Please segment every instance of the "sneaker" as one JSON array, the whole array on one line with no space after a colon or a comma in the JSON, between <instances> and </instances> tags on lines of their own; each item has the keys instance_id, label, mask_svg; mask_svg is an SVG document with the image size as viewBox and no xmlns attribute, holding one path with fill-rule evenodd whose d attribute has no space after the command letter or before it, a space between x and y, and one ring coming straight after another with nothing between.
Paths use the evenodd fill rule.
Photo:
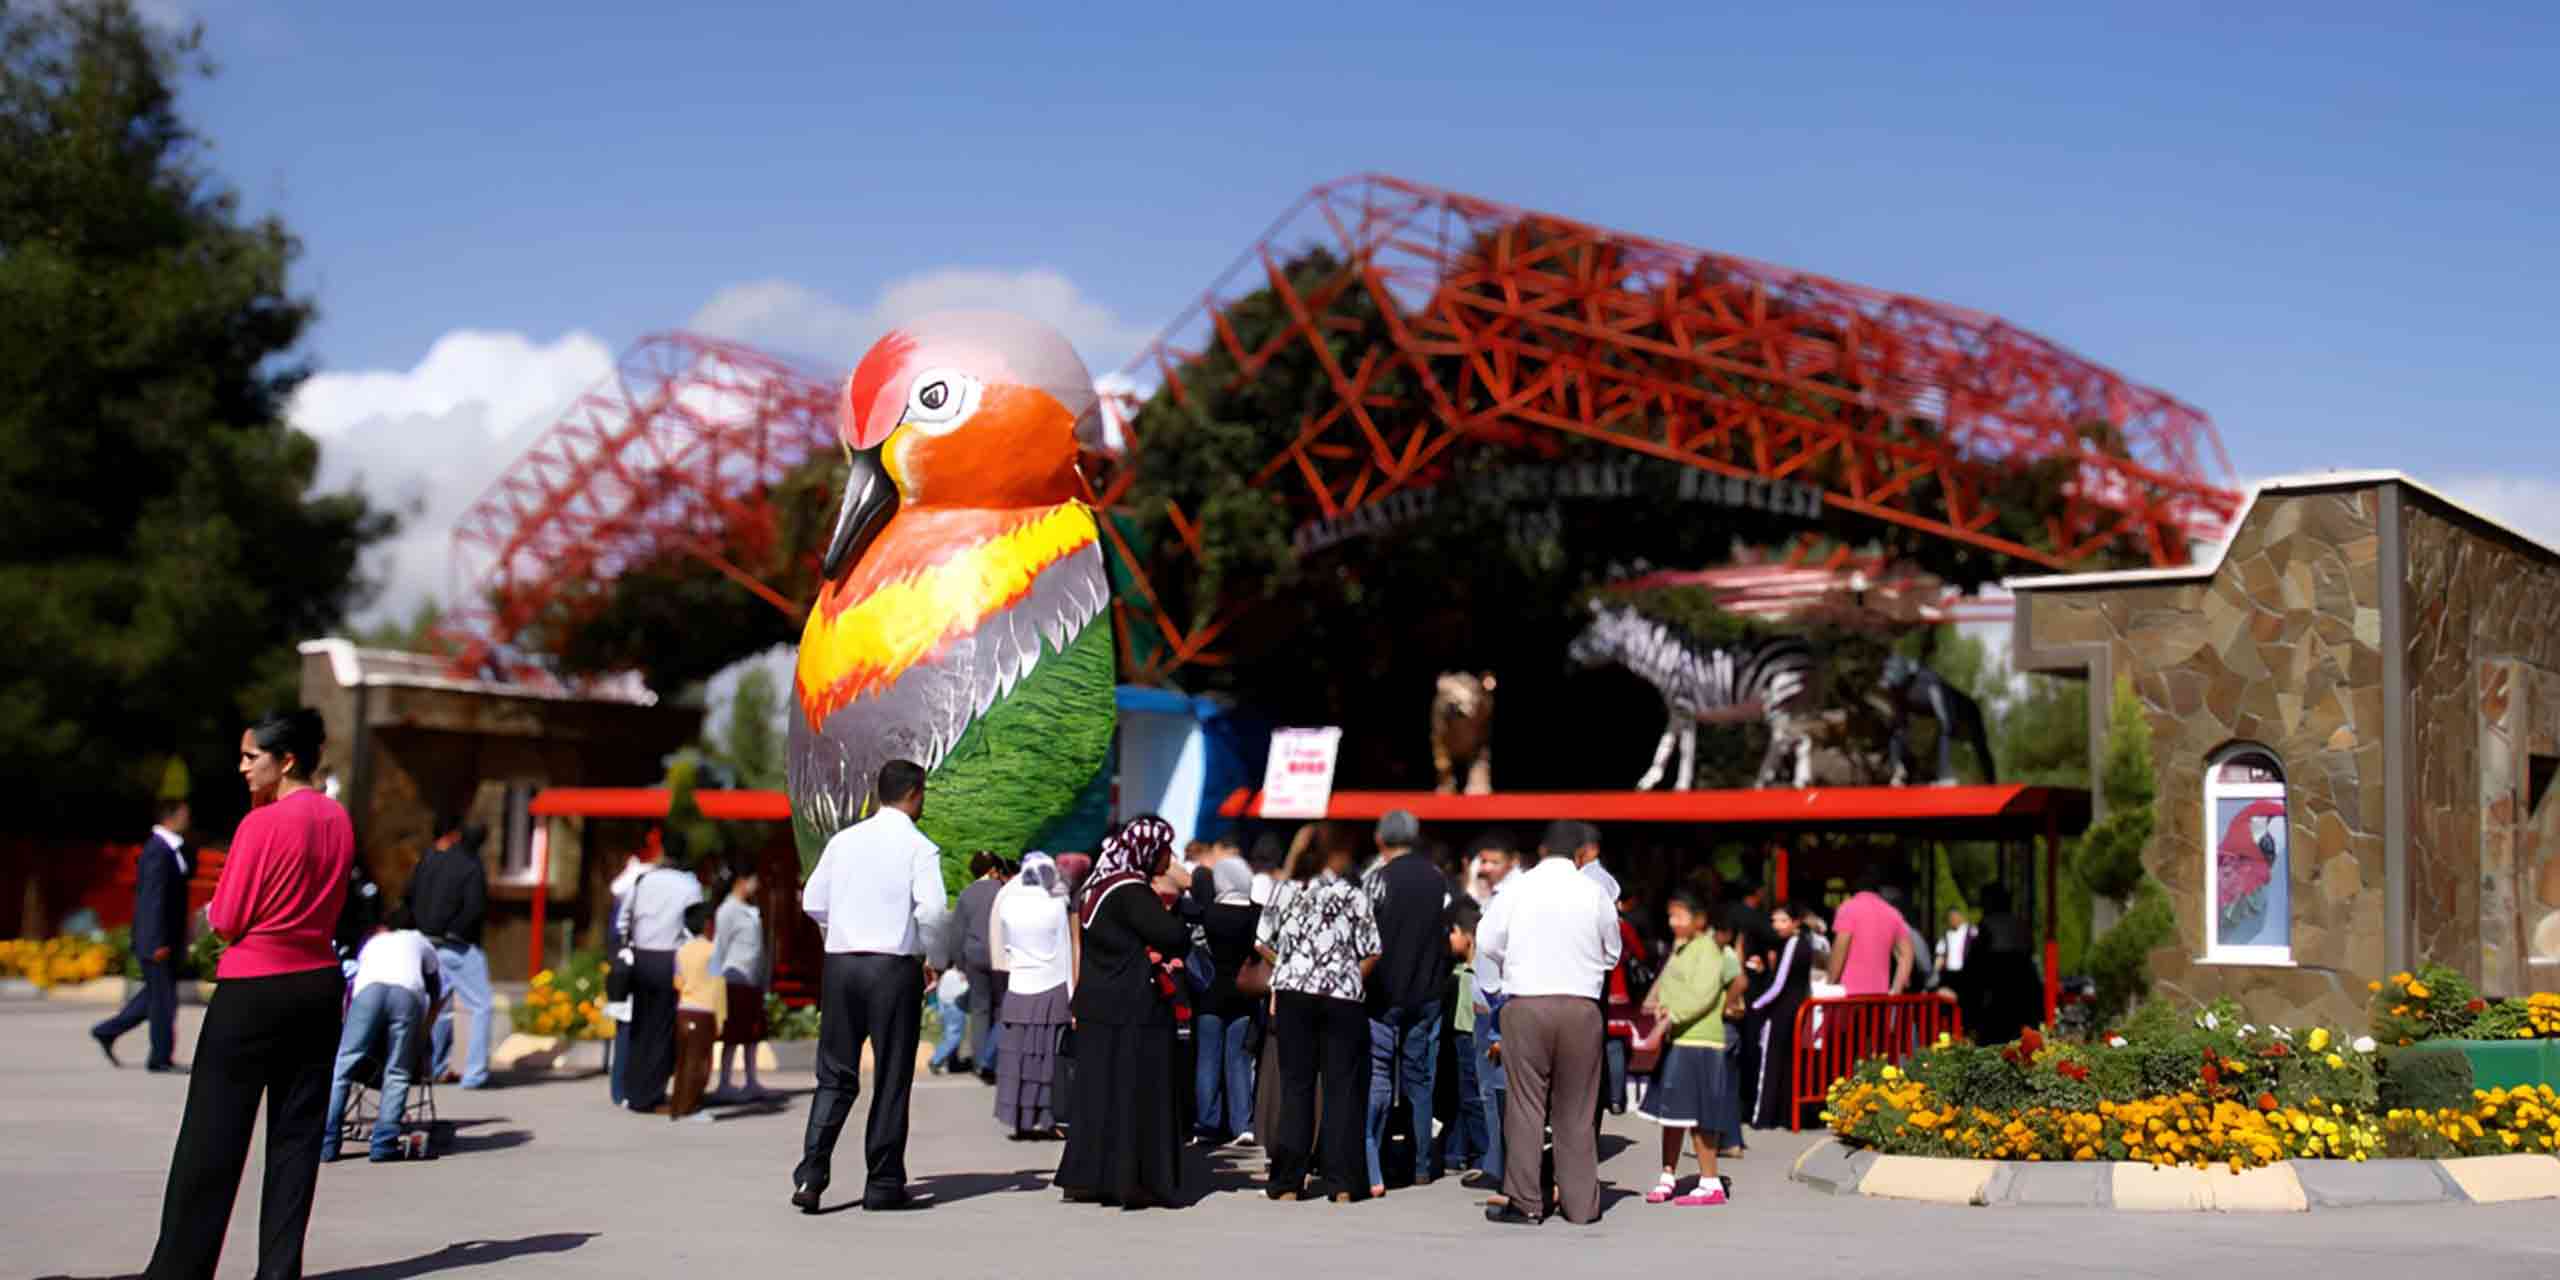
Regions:
<instances>
[{"instance_id":1,"label":"sneaker","mask_svg":"<svg viewBox=\"0 0 2560 1280\"><path fill-rule=\"evenodd\" d=\"M1237 1135L1233 1141L1235 1145L1242 1147L1251 1147L1257 1145L1257 1140L1253 1132L1248 1130Z\"/></svg>"},{"instance_id":2,"label":"sneaker","mask_svg":"<svg viewBox=\"0 0 2560 1280\"><path fill-rule=\"evenodd\" d=\"M1688 1194L1676 1198L1673 1203L1680 1206L1720 1206L1726 1204L1728 1197L1720 1179L1706 1184Z\"/></svg>"}]
</instances>

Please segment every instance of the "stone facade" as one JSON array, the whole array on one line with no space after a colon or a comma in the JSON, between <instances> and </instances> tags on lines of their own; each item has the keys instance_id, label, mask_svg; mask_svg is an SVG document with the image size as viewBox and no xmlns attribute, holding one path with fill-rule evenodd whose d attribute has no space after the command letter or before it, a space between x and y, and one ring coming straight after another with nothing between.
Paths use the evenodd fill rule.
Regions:
<instances>
[{"instance_id":1,"label":"stone facade","mask_svg":"<svg viewBox=\"0 0 2560 1280\"><path fill-rule=\"evenodd\" d=\"M2259 1016L2274 1019L2336 1018L2360 1002L2364 980L2381 971L2385 912L2382 675L2377 494L2370 491L2263 498L2246 513L2217 572L2020 591L2017 654L2026 666L2125 677L2143 706L2152 733L2160 808L2147 864L2178 905L2178 940L2152 957L2153 976L2168 989L2198 996L2234 995ZM2286 769L2292 966L2236 965L2206 961L2204 894L2212 836L2204 799L2207 761L2239 742L2266 746Z\"/></svg>"},{"instance_id":2,"label":"stone facade","mask_svg":"<svg viewBox=\"0 0 2560 1280\"><path fill-rule=\"evenodd\" d=\"M2535 759L2560 764L2560 575L2546 551L2421 493L2406 518L2409 698L2416 739L2408 760L2414 805L2409 840L2412 924L2416 957L2454 964L2496 993L2560 986L2560 938L2548 938L2537 955L2533 938L2560 910L2559 809L2532 792Z\"/></svg>"},{"instance_id":3,"label":"stone facade","mask_svg":"<svg viewBox=\"0 0 2560 1280\"><path fill-rule=\"evenodd\" d=\"M2152 728L2160 812L2147 863L2177 903L2178 942L2151 957L2161 987L2196 999L2232 995L2260 1019L2361 1021L2365 981L2424 960L2452 964L2499 993L2560 986L2560 972L2534 962L2535 930L2560 915L2560 808L2532 794L2560 735L2560 559L2398 478L2365 476L2262 485L2217 561L2188 570L2018 581L2016 660L2025 668L2128 680ZM2267 748L2284 768L2291 964L2240 964L2207 957L2206 894L2214 835L2205 808L2206 763L2222 749L2245 742ZM2093 752L2098 749L2106 698L2093 700Z\"/></svg>"},{"instance_id":4,"label":"stone facade","mask_svg":"<svg viewBox=\"0 0 2560 1280\"><path fill-rule=\"evenodd\" d=\"M522 978L528 946L532 877L505 865L510 795L553 786L655 786L663 775L662 758L699 737L702 710L615 698L581 699L545 696L512 687L445 679L432 663L325 641L303 646L302 701L322 713L329 734L321 768L336 773L357 834L359 858L388 895L402 896L439 813L458 813L491 832L483 854L491 872L489 913L483 943L496 978ZM638 846L644 823L607 833L577 831L577 824L559 824L545 888L549 928L568 920L582 938L592 935L604 912L604 888L627 850Z\"/></svg>"}]
</instances>

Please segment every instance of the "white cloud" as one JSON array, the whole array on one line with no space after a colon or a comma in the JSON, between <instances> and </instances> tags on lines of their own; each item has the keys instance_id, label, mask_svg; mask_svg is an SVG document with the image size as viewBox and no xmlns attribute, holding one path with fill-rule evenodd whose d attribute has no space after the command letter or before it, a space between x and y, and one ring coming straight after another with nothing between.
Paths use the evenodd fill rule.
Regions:
<instances>
[{"instance_id":1,"label":"white cloud","mask_svg":"<svg viewBox=\"0 0 2560 1280\"><path fill-rule=\"evenodd\" d=\"M849 369L879 335L896 324L935 311L966 308L1000 309L1036 318L1056 328L1073 344L1091 372L1102 374L1120 367L1154 336L1154 328L1131 322L1081 292L1065 275L1044 268L1017 272L950 267L892 282L866 305L849 305L790 280L771 279L732 286L713 296L691 319L693 330L815 360L830 368Z\"/></svg>"},{"instance_id":2,"label":"white cloud","mask_svg":"<svg viewBox=\"0 0 2560 1280\"><path fill-rule=\"evenodd\" d=\"M355 488L402 514L402 530L368 558L367 571L383 588L360 621L406 616L426 597L451 601L450 540L454 521L576 398L613 372L613 354L602 340L578 330L545 345L516 333L458 330L439 338L410 370L374 370L320 374L299 388L287 412L291 422L321 440L320 488Z\"/></svg>"},{"instance_id":3,"label":"white cloud","mask_svg":"<svg viewBox=\"0 0 2560 1280\"><path fill-rule=\"evenodd\" d=\"M2560 548L2560 478L2508 474L2466 473L2438 480L2423 476L2417 478L2452 499L2549 547Z\"/></svg>"}]
</instances>

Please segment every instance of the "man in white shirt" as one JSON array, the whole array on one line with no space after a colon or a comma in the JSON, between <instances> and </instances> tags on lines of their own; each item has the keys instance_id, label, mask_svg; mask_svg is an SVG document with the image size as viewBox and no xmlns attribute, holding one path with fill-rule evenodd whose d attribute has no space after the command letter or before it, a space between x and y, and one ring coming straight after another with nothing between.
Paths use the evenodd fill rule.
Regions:
<instances>
[{"instance_id":1,"label":"man in white shirt","mask_svg":"<svg viewBox=\"0 0 2560 1280\"><path fill-rule=\"evenodd\" d=\"M395 907L357 954L349 1004L334 1065L321 1159L337 1160L350 1083L365 1059L380 1047L382 1070L380 1106L369 1139L369 1157L372 1162L399 1160L411 1150L401 1144L402 1121L424 1021L441 985L442 965L434 946L416 928L408 905ZM423 1140L414 1149L423 1155Z\"/></svg>"},{"instance_id":2,"label":"man in white shirt","mask_svg":"<svg viewBox=\"0 0 2560 1280\"><path fill-rule=\"evenodd\" d=\"M1503 1133L1507 1079L1502 1066L1497 1014L1503 986L1499 961L1486 955L1479 943L1474 961L1474 1029L1471 1046L1477 1057L1478 1098L1474 1100L1484 1113L1487 1148L1477 1168L1462 1180L1467 1187L1499 1186L1504 1176L1505 1159ZM1517 879L1515 843L1507 833L1496 831L1479 836L1472 847L1473 882L1483 891L1478 901L1487 909Z\"/></svg>"},{"instance_id":3,"label":"man in white shirt","mask_svg":"<svg viewBox=\"0 0 2560 1280\"><path fill-rule=\"evenodd\" d=\"M1533 1225L1544 1217L1545 1186L1542 1168L1545 1135L1552 1121L1556 1178L1563 1217L1579 1225L1595 1222L1599 1213L1597 1122L1605 1027L1601 999L1622 950L1614 901L1578 867L1597 853L1599 833L1587 823L1562 821L1552 824L1542 845L1542 861L1497 894L1480 927L1476 943L1480 966L1488 956L1500 973L1502 1057L1507 1079L1504 1122L1505 1204L1487 1209L1489 1222Z\"/></svg>"},{"instance_id":4,"label":"man in white shirt","mask_svg":"<svg viewBox=\"0 0 2560 1280\"><path fill-rule=\"evenodd\" d=\"M925 770L912 762L897 759L882 767L875 786L881 810L831 838L803 891L803 910L825 933L817 1081L791 1201L805 1213L815 1213L830 1179L833 1150L859 1091L859 1065L866 1040L875 1054L874 1094L866 1120L866 1210L903 1210L914 1203L906 1189L905 1155L910 1098L920 1034L922 992L936 977L924 961L949 912L938 847L915 826L923 808Z\"/></svg>"}]
</instances>

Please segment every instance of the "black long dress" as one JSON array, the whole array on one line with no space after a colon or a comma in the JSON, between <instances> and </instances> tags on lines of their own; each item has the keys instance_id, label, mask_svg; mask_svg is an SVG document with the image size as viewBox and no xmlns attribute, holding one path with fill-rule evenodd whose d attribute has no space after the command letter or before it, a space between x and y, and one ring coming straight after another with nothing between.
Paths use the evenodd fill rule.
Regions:
<instances>
[{"instance_id":1,"label":"black long dress","mask_svg":"<svg viewBox=\"0 0 2560 1280\"><path fill-rule=\"evenodd\" d=\"M1777 952L1768 987L1754 1001L1745 1034L1755 1038L1758 1057L1757 1094L1747 1123L1758 1128L1781 1128L1790 1125L1796 1026L1799 1010L1808 997L1817 958L1808 938L1801 932L1785 940Z\"/></svg>"},{"instance_id":2,"label":"black long dress","mask_svg":"<svg viewBox=\"0 0 2560 1280\"><path fill-rule=\"evenodd\" d=\"M1185 956L1191 948L1191 932L1144 883L1112 891L1083 933L1082 974L1071 1005L1076 1019L1073 1121L1054 1183L1068 1194L1122 1204L1176 1204L1181 1184L1181 1147L1187 1124L1176 1111L1182 1091L1177 1088L1175 1030L1172 1008L1159 990L1149 948L1169 959Z\"/></svg>"}]
</instances>

